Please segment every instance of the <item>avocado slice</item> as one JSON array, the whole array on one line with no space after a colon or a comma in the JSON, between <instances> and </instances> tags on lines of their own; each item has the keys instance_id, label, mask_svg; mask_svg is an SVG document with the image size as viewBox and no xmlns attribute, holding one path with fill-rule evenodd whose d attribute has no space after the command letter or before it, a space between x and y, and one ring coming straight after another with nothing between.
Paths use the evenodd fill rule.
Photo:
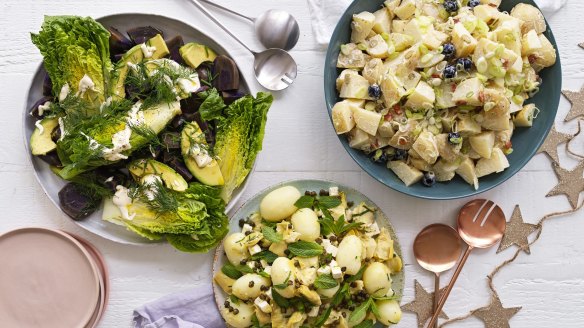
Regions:
<instances>
[{"instance_id":1,"label":"avocado slice","mask_svg":"<svg viewBox=\"0 0 584 328\"><path fill-rule=\"evenodd\" d=\"M158 59L166 56L171 53L170 52L163 38L160 34L157 34L157 35L150 39L146 42L148 46L155 47L156 49L150 59Z\"/></svg>"},{"instance_id":2,"label":"avocado slice","mask_svg":"<svg viewBox=\"0 0 584 328\"><path fill-rule=\"evenodd\" d=\"M210 62L214 61L217 56L214 50L202 44L192 42L186 44L179 49L180 54L188 65L196 69L201 63L206 62Z\"/></svg>"},{"instance_id":3,"label":"avocado slice","mask_svg":"<svg viewBox=\"0 0 584 328\"><path fill-rule=\"evenodd\" d=\"M113 94L121 98L125 98L125 89L124 84L129 70L128 63L136 64L140 62L144 59L143 53L140 45L136 45L126 52L116 65L114 76L113 90Z\"/></svg>"},{"instance_id":4,"label":"avocado slice","mask_svg":"<svg viewBox=\"0 0 584 328\"><path fill-rule=\"evenodd\" d=\"M150 159L141 159L133 161L129 164L128 168L133 177L137 180L145 175L152 174L159 176L163 181L167 188L177 191L184 191L188 188L188 184L184 178L170 167L158 161Z\"/></svg>"},{"instance_id":5,"label":"avocado slice","mask_svg":"<svg viewBox=\"0 0 584 328\"><path fill-rule=\"evenodd\" d=\"M181 133L181 151L185 163L190 172L194 175L197 180L204 184L212 186L224 185L224 179L219 166L215 159L211 159L210 163L200 168L192 153L192 149L193 145L198 144L203 149L207 147L207 145L204 134L196 122L192 122L186 124Z\"/></svg>"},{"instance_id":6,"label":"avocado slice","mask_svg":"<svg viewBox=\"0 0 584 328\"><path fill-rule=\"evenodd\" d=\"M53 117L44 119L39 123L42 127L42 131L37 127L33 132L30 139L30 143L31 151L33 155L45 155L50 152L56 149L57 146L55 142L52 140L51 135L54 129L59 125L57 117Z\"/></svg>"}]
</instances>

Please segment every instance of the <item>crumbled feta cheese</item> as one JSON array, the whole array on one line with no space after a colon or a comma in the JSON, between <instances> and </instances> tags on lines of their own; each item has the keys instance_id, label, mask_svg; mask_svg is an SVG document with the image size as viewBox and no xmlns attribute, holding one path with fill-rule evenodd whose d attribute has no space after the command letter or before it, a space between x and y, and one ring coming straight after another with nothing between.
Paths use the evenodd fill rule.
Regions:
<instances>
[{"instance_id":1,"label":"crumbled feta cheese","mask_svg":"<svg viewBox=\"0 0 584 328\"><path fill-rule=\"evenodd\" d=\"M263 312L266 313L270 313L272 312L272 308L267 301L263 300L258 297L254 300L254 304Z\"/></svg>"},{"instance_id":2,"label":"crumbled feta cheese","mask_svg":"<svg viewBox=\"0 0 584 328\"><path fill-rule=\"evenodd\" d=\"M144 43L143 42L140 46L141 49L145 58L151 58L156 50L156 47L152 46L148 46Z\"/></svg>"},{"instance_id":3,"label":"crumbled feta cheese","mask_svg":"<svg viewBox=\"0 0 584 328\"><path fill-rule=\"evenodd\" d=\"M337 264L336 260L332 259L334 260L332 260L329 262L329 266L334 267L334 266L338 266L338 262Z\"/></svg>"},{"instance_id":4,"label":"crumbled feta cheese","mask_svg":"<svg viewBox=\"0 0 584 328\"><path fill-rule=\"evenodd\" d=\"M257 244L253 246L248 248L250 254L253 255L258 253L261 252L261 247Z\"/></svg>"},{"instance_id":5,"label":"crumbled feta cheese","mask_svg":"<svg viewBox=\"0 0 584 328\"><path fill-rule=\"evenodd\" d=\"M268 265L267 261L263 259L259 261L261 262L260 263L263 268L266 268Z\"/></svg>"},{"instance_id":6,"label":"crumbled feta cheese","mask_svg":"<svg viewBox=\"0 0 584 328\"><path fill-rule=\"evenodd\" d=\"M332 245L330 240L328 239L323 239L322 241L322 245L326 253L331 254L331 255L336 257L338 250L338 249L336 246Z\"/></svg>"},{"instance_id":7,"label":"crumbled feta cheese","mask_svg":"<svg viewBox=\"0 0 584 328\"><path fill-rule=\"evenodd\" d=\"M111 96L109 96L100 106L100 114L103 110L103 109L111 105L112 100L113 100Z\"/></svg>"},{"instance_id":8,"label":"crumbled feta cheese","mask_svg":"<svg viewBox=\"0 0 584 328\"><path fill-rule=\"evenodd\" d=\"M317 305L316 307L312 307L310 311L309 311L307 315L309 316L307 317L314 317L318 316L319 311L319 307Z\"/></svg>"},{"instance_id":9,"label":"crumbled feta cheese","mask_svg":"<svg viewBox=\"0 0 584 328\"><path fill-rule=\"evenodd\" d=\"M254 269L256 265L256 262L254 261L249 261L245 264L252 269Z\"/></svg>"},{"instance_id":10,"label":"crumbled feta cheese","mask_svg":"<svg viewBox=\"0 0 584 328\"><path fill-rule=\"evenodd\" d=\"M200 152L194 156L194 158L198 167L203 168L209 165L212 161L212 157L206 152Z\"/></svg>"},{"instance_id":11,"label":"crumbled feta cheese","mask_svg":"<svg viewBox=\"0 0 584 328\"><path fill-rule=\"evenodd\" d=\"M331 268L328 264L317 269L317 273L320 275L324 275L332 273L331 272Z\"/></svg>"},{"instance_id":12,"label":"crumbled feta cheese","mask_svg":"<svg viewBox=\"0 0 584 328\"><path fill-rule=\"evenodd\" d=\"M271 271L272 267L268 265L269 266L265 266L264 271L265 272L269 275L271 276Z\"/></svg>"},{"instance_id":13,"label":"crumbled feta cheese","mask_svg":"<svg viewBox=\"0 0 584 328\"><path fill-rule=\"evenodd\" d=\"M368 226L366 230L366 235L372 237L379 234L380 232L379 226L378 226L377 222L374 222Z\"/></svg>"},{"instance_id":14,"label":"crumbled feta cheese","mask_svg":"<svg viewBox=\"0 0 584 328\"><path fill-rule=\"evenodd\" d=\"M337 279L342 278L343 274L341 268L337 266L331 268L331 271L333 278Z\"/></svg>"},{"instance_id":15,"label":"crumbled feta cheese","mask_svg":"<svg viewBox=\"0 0 584 328\"><path fill-rule=\"evenodd\" d=\"M250 232L252 232L253 228L252 229L251 225L247 224L247 223L243 225L242 229L242 233L244 233L244 234L249 231Z\"/></svg>"},{"instance_id":16,"label":"crumbled feta cheese","mask_svg":"<svg viewBox=\"0 0 584 328\"><path fill-rule=\"evenodd\" d=\"M347 222L351 222L353 219L352 215L352 211L350 210L345 210L345 221Z\"/></svg>"},{"instance_id":17,"label":"crumbled feta cheese","mask_svg":"<svg viewBox=\"0 0 584 328\"><path fill-rule=\"evenodd\" d=\"M44 128L41 123L41 120L37 120L35 123L35 127L39 130L39 135L42 135L44 131Z\"/></svg>"},{"instance_id":18,"label":"crumbled feta cheese","mask_svg":"<svg viewBox=\"0 0 584 328\"><path fill-rule=\"evenodd\" d=\"M132 204L132 199L129 197L128 192L129 190L125 187L121 185L116 186L116 191L112 199L114 205L118 207L121 213L123 219L130 220L134 218L135 214L130 215L128 209L128 205Z\"/></svg>"},{"instance_id":19,"label":"crumbled feta cheese","mask_svg":"<svg viewBox=\"0 0 584 328\"><path fill-rule=\"evenodd\" d=\"M68 83L65 83L62 87L60 91L59 96L58 98L60 102L64 101L69 93L70 92L70 88Z\"/></svg>"},{"instance_id":20,"label":"crumbled feta cheese","mask_svg":"<svg viewBox=\"0 0 584 328\"><path fill-rule=\"evenodd\" d=\"M95 84L91 78L86 74L80 79L78 86L78 91L75 96L83 96L87 90L95 90Z\"/></svg>"},{"instance_id":21,"label":"crumbled feta cheese","mask_svg":"<svg viewBox=\"0 0 584 328\"><path fill-rule=\"evenodd\" d=\"M329 190L329 195L332 196L337 196L339 195L339 191L338 187L334 186L336 187L330 187Z\"/></svg>"},{"instance_id":22,"label":"crumbled feta cheese","mask_svg":"<svg viewBox=\"0 0 584 328\"><path fill-rule=\"evenodd\" d=\"M265 292L266 296L267 296L271 299L273 299L272 294L272 289L271 287Z\"/></svg>"}]
</instances>

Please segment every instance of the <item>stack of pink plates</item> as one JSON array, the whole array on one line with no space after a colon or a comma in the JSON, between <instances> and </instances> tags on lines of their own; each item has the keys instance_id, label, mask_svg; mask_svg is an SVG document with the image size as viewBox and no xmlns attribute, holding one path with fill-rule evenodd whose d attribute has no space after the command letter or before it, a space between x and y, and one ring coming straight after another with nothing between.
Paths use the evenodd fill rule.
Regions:
<instances>
[{"instance_id":1,"label":"stack of pink plates","mask_svg":"<svg viewBox=\"0 0 584 328\"><path fill-rule=\"evenodd\" d=\"M84 328L96 327L106 307L109 292L108 273L103 257L95 247L82 238L60 231L41 228L23 228L0 235L0 319L3 327Z\"/></svg>"}]
</instances>

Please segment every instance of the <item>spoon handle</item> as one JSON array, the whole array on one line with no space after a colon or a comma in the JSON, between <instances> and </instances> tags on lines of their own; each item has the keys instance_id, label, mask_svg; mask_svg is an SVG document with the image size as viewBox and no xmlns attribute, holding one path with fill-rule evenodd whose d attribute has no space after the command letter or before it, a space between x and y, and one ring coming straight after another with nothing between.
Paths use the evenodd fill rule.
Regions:
<instances>
[{"instance_id":1,"label":"spoon handle","mask_svg":"<svg viewBox=\"0 0 584 328\"><path fill-rule=\"evenodd\" d=\"M434 284L435 282L434 291L434 298L433 309L435 313L439 302L440 296L440 274L441 273L437 272L435 274ZM434 328L438 328L438 323L437 321L433 327Z\"/></svg>"},{"instance_id":2,"label":"spoon handle","mask_svg":"<svg viewBox=\"0 0 584 328\"><path fill-rule=\"evenodd\" d=\"M458 277L461 271L473 248L469 246L464 254L457 267L443 295L441 295L440 300L437 306L430 322L427 327L431 328L437 323L438 317Z\"/></svg>"},{"instance_id":3,"label":"spoon handle","mask_svg":"<svg viewBox=\"0 0 584 328\"><path fill-rule=\"evenodd\" d=\"M197 0L189 0L199 9L211 20L228 34L246 49L250 52L255 55L255 52L253 51L245 44L238 38L225 26L210 12Z\"/></svg>"},{"instance_id":4,"label":"spoon handle","mask_svg":"<svg viewBox=\"0 0 584 328\"><path fill-rule=\"evenodd\" d=\"M207 0L198 0L202 2L210 5L223 10L240 17L248 20L253 23L254 21L254 19L237 12L225 7L218 4L214 2Z\"/></svg>"}]
</instances>

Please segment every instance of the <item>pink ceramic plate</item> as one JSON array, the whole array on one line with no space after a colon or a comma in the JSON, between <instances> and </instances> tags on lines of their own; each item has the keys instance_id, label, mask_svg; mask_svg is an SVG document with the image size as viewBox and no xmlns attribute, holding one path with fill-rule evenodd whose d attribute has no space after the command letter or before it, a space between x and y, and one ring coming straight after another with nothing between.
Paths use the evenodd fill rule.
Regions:
<instances>
[{"instance_id":1,"label":"pink ceramic plate","mask_svg":"<svg viewBox=\"0 0 584 328\"><path fill-rule=\"evenodd\" d=\"M54 328L73 327L85 327L94 314L100 295L100 282L98 270L91 256L80 243L70 236L59 231L40 228L23 228L0 235L0 292L0 316L3 326L24 328L33 327Z\"/></svg>"}]
</instances>

